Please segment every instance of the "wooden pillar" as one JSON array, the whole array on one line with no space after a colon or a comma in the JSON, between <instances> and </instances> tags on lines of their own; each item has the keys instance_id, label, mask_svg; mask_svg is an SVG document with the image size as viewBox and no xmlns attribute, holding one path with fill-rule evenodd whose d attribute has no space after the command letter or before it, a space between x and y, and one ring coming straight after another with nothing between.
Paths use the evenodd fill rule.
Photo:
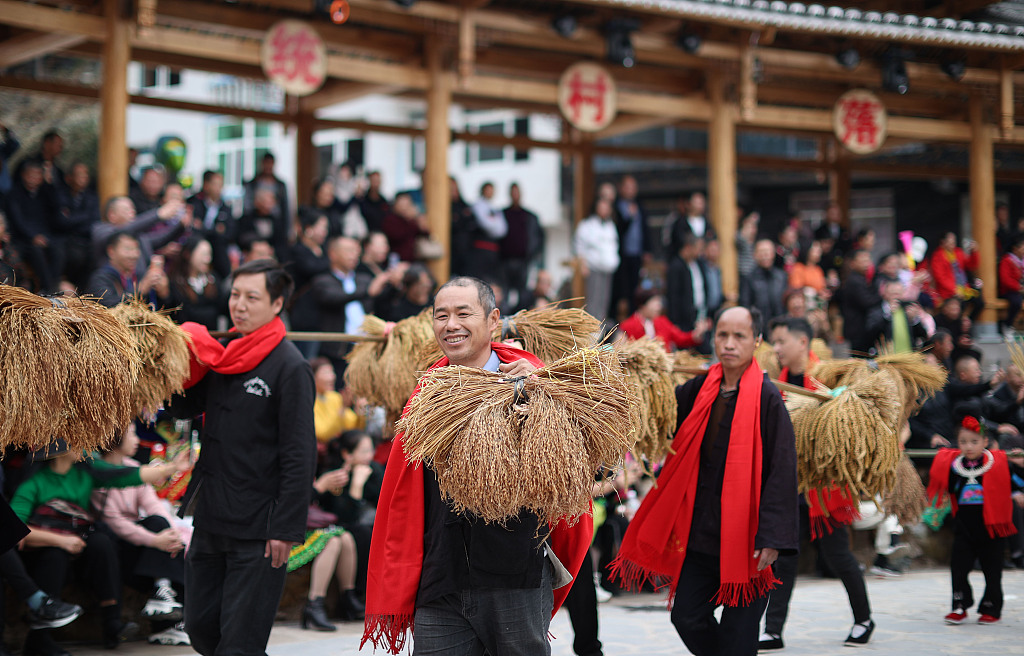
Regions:
<instances>
[{"instance_id":1,"label":"wooden pillar","mask_svg":"<svg viewBox=\"0 0 1024 656\"><path fill-rule=\"evenodd\" d=\"M429 262L430 269L436 280L442 283L448 280L450 275L451 200L449 182L448 154L451 138L451 132L448 120L452 91L452 78L443 68L443 55L437 42L432 40L427 43L426 55L430 79L430 86L427 93L427 125L425 135L426 162L423 174L423 187L427 216L429 221L431 236L443 246L444 255L440 258Z\"/></svg>"},{"instance_id":2,"label":"wooden pillar","mask_svg":"<svg viewBox=\"0 0 1024 656\"><path fill-rule=\"evenodd\" d=\"M127 73L130 56L130 23L122 14L122 3L118 0L103 0L108 38L104 41L102 67L103 75L100 93L101 106L98 162L99 166L97 179L100 201L104 202L111 197L127 195L128 190L128 171L129 167L126 136L126 115L128 106Z\"/></svg>"},{"instance_id":3,"label":"wooden pillar","mask_svg":"<svg viewBox=\"0 0 1024 656\"><path fill-rule=\"evenodd\" d=\"M841 216L841 224L845 229L850 229L851 180L849 155L842 144L833 138L830 145L830 157L831 165L828 176L829 188L829 200L838 206Z\"/></svg>"},{"instance_id":4,"label":"wooden pillar","mask_svg":"<svg viewBox=\"0 0 1024 656\"><path fill-rule=\"evenodd\" d=\"M592 141L575 130L572 130L573 139L580 147L573 156L573 227L570 237L570 244L580 222L588 216L595 197L595 192L593 164ZM584 299L585 293L584 279L578 267L574 267L572 287L572 294L574 298ZM574 304L579 307L583 307L584 303L582 300Z\"/></svg>"},{"instance_id":5,"label":"wooden pillar","mask_svg":"<svg viewBox=\"0 0 1024 656\"><path fill-rule=\"evenodd\" d=\"M317 163L316 150L313 143L314 123L314 116L312 112L300 110L299 114L295 117L296 129L296 195L297 205L311 204L312 200L312 186L317 174Z\"/></svg>"},{"instance_id":6,"label":"wooden pillar","mask_svg":"<svg viewBox=\"0 0 1024 656\"><path fill-rule=\"evenodd\" d=\"M972 135L969 153L969 186L971 198L971 213L973 236L979 250L979 269L977 273L983 282L982 293L987 306L978 323L993 326L997 321L996 310L990 306L996 298L998 280L995 238L996 229L995 212L995 191L993 145L993 128L985 119L985 107L980 96L971 96L969 106L970 123Z\"/></svg>"},{"instance_id":7,"label":"wooden pillar","mask_svg":"<svg viewBox=\"0 0 1024 656\"><path fill-rule=\"evenodd\" d=\"M739 286L735 238L737 223L737 206L736 133L735 129L736 105L726 102L724 85L720 73L712 71L707 80L709 96L712 105L708 139L708 179L710 215L718 236L720 250L719 263L721 269L723 292L727 299L737 299Z\"/></svg>"}]
</instances>

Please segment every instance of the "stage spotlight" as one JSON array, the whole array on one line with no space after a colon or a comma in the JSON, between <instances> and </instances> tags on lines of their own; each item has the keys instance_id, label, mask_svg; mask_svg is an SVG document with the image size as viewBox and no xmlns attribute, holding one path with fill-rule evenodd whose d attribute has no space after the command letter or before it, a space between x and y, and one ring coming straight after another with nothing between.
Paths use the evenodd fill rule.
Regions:
<instances>
[{"instance_id":1,"label":"stage spotlight","mask_svg":"<svg viewBox=\"0 0 1024 656\"><path fill-rule=\"evenodd\" d=\"M552 22L552 28L561 36L565 38L571 37L577 28L577 20L572 14L563 14L554 18Z\"/></svg>"},{"instance_id":2,"label":"stage spotlight","mask_svg":"<svg viewBox=\"0 0 1024 656\"><path fill-rule=\"evenodd\" d=\"M903 95L909 91L909 77L906 70L905 61L905 57L902 53L894 52L886 55L883 59L881 68L882 76L882 85L885 90Z\"/></svg>"},{"instance_id":3,"label":"stage spotlight","mask_svg":"<svg viewBox=\"0 0 1024 656\"><path fill-rule=\"evenodd\" d=\"M689 30L684 30L679 33L676 42L677 46L685 52L692 55L696 53L700 48L702 44L702 38L697 34Z\"/></svg>"},{"instance_id":4,"label":"stage spotlight","mask_svg":"<svg viewBox=\"0 0 1024 656\"><path fill-rule=\"evenodd\" d=\"M966 71L966 61L963 59L953 59L944 61L940 65L940 69L951 79L955 81L959 81L963 78Z\"/></svg>"},{"instance_id":5,"label":"stage spotlight","mask_svg":"<svg viewBox=\"0 0 1024 656\"><path fill-rule=\"evenodd\" d=\"M606 55L608 60L627 68L633 67L635 63L635 50L632 43L631 33L639 28L639 21L627 19L615 19L605 25L607 51Z\"/></svg>"},{"instance_id":6,"label":"stage spotlight","mask_svg":"<svg viewBox=\"0 0 1024 656\"><path fill-rule=\"evenodd\" d=\"M836 53L836 60L845 70L853 70L858 66L861 60L859 52L853 48L845 48Z\"/></svg>"}]
</instances>

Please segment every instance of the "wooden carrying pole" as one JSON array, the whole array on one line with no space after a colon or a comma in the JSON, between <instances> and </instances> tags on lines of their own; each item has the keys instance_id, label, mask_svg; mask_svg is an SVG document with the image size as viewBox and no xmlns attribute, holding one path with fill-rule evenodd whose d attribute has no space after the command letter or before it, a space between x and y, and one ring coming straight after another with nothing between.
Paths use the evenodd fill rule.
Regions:
<instances>
[{"instance_id":1,"label":"wooden carrying pole","mask_svg":"<svg viewBox=\"0 0 1024 656\"><path fill-rule=\"evenodd\" d=\"M306 342L384 342L388 340L386 336L363 335L326 332L307 332L292 331L286 332L285 337L293 341ZM243 336L241 332L221 331L212 331L209 335L215 339L235 339Z\"/></svg>"},{"instance_id":2,"label":"wooden carrying pole","mask_svg":"<svg viewBox=\"0 0 1024 656\"><path fill-rule=\"evenodd\" d=\"M823 401L831 401L833 398L830 394L811 390L775 379L770 379L773 384L781 391L801 395ZM705 369L694 367L676 367L673 372L696 376L703 375L709 372Z\"/></svg>"}]
</instances>

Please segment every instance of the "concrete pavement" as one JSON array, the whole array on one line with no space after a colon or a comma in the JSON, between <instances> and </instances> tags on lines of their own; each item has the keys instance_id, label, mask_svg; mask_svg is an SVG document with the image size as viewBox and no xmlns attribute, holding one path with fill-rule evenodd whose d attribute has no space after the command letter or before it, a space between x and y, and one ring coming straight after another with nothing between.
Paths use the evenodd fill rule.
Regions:
<instances>
[{"instance_id":1,"label":"concrete pavement","mask_svg":"<svg viewBox=\"0 0 1024 656\"><path fill-rule=\"evenodd\" d=\"M948 568L911 572L898 579L868 578L867 584L877 628L871 643L863 649L876 653L904 656L1018 656L1024 652L1024 571L1013 570L1004 572L1003 582L1005 599L1002 624L994 626L979 626L973 611L965 625L951 627L943 624L942 618L949 609L950 585ZM839 581L804 577L797 582L784 638L787 647L779 653L788 656L848 656L852 651L842 645L852 623L847 597ZM688 654L671 626L662 595L625 595L600 606L601 637L607 656L636 655L652 656ZM362 625L353 623L340 624L337 633L302 631L295 623L280 623L273 628L269 656L307 656L356 654ZM129 643L114 652L83 646L66 645L73 654L84 656L186 656L193 653L189 648L154 646L143 643ZM552 644L552 656L572 656L572 630L564 610L552 622L551 631L556 638ZM976 598L981 596L983 581L980 572L971 576Z\"/></svg>"}]
</instances>

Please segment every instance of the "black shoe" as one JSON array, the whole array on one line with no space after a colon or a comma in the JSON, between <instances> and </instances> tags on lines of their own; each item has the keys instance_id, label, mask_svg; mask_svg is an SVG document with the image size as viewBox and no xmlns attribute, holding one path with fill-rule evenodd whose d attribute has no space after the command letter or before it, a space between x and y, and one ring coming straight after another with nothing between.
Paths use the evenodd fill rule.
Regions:
<instances>
[{"instance_id":1,"label":"black shoe","mask_svg":"<svg viewBox=\"0 0 1024 656\"><path fill-rule=\"evenodd\" d=\"M1020 555L1011 558L1011 561L1017 569L1024 569L1024 555Z\"/></svg>"},{"instance_id":2,"label":"black shoe","mask_svg":"<svg viewBox=\"0 0 1024 656\"><path fill-rule=\"evenodd\" d=\"M67 651L57 645L48 631L41 631L37 630L28 632L22 652L22 656L71 656Z\"/></svg>"},{"instance_id":3,"label":"black shoe","mask_svg":"<svg viewBox=\"0 0 1024 656\"><path fill-rule=\"evenodd\" d=\"M47 596L38 610L29 609L27 614L30 629L34 630L39 629L63 627L76 619L82 614L82 608L77 605L64 602L56 598Z\"/></svg>"},{"instance_id":4,"label":"black shoe","mask_svg":"<svg viewBox=\"0 0 1024 656\"><path fill-rule=\"evenodd\" d=\"M129 641L138 637L140 632L139 626L133 622L116 621L118 622L104 626L103 646L107 649L115 649L123 642Z\"/></svg>"},{"instance_id":5,"label":"black shoe","mask_svg":"<svg viewBox=\"0 0 1024 656\"><path fill-rule=\"evenodd\" d=\"M309 599L304 607L300 623L301 628L306 629L310 628L314 630L331 632L336 631L336 627L329 622L324 605L324 597L318 597L313 599Z\"/></svg>"},{"instance_id":6,"label":"black shoe","mask_svg":"<svg viewBox=\"0 0 1024 656\"><path fill-rule=\"evenodd\" d=\"M855 647L864 645L868 643L875 628L875 623L869 619L867 623L860 623L856 624L844 643L847 646ZM865 630L861 634L855 637L854 632L857 628L862 628Z\"/></svg>"},{"instance_id":7,"label":"black shoe","mask_svg":"<svg viewBox=\"0 0 1024 656\"><path fill-rule=\"evenodd\" d=\"M759 638L758 651L769 651L780 650L784 648L784 644L780 635L765 633Z\"/></svg>"},{"instance_id":8,"label":"black shoe","mask_svg":"<svg viewBox=\"0 0 1024 656\"><path fill-rule=\"evenodd\" d=\"M338 614L340 618L346 621L352 621L363 620L365 613L365 607L358 597L353 589L349 589L342 592L339 596Z\"/></svg>"}]
</instances>

